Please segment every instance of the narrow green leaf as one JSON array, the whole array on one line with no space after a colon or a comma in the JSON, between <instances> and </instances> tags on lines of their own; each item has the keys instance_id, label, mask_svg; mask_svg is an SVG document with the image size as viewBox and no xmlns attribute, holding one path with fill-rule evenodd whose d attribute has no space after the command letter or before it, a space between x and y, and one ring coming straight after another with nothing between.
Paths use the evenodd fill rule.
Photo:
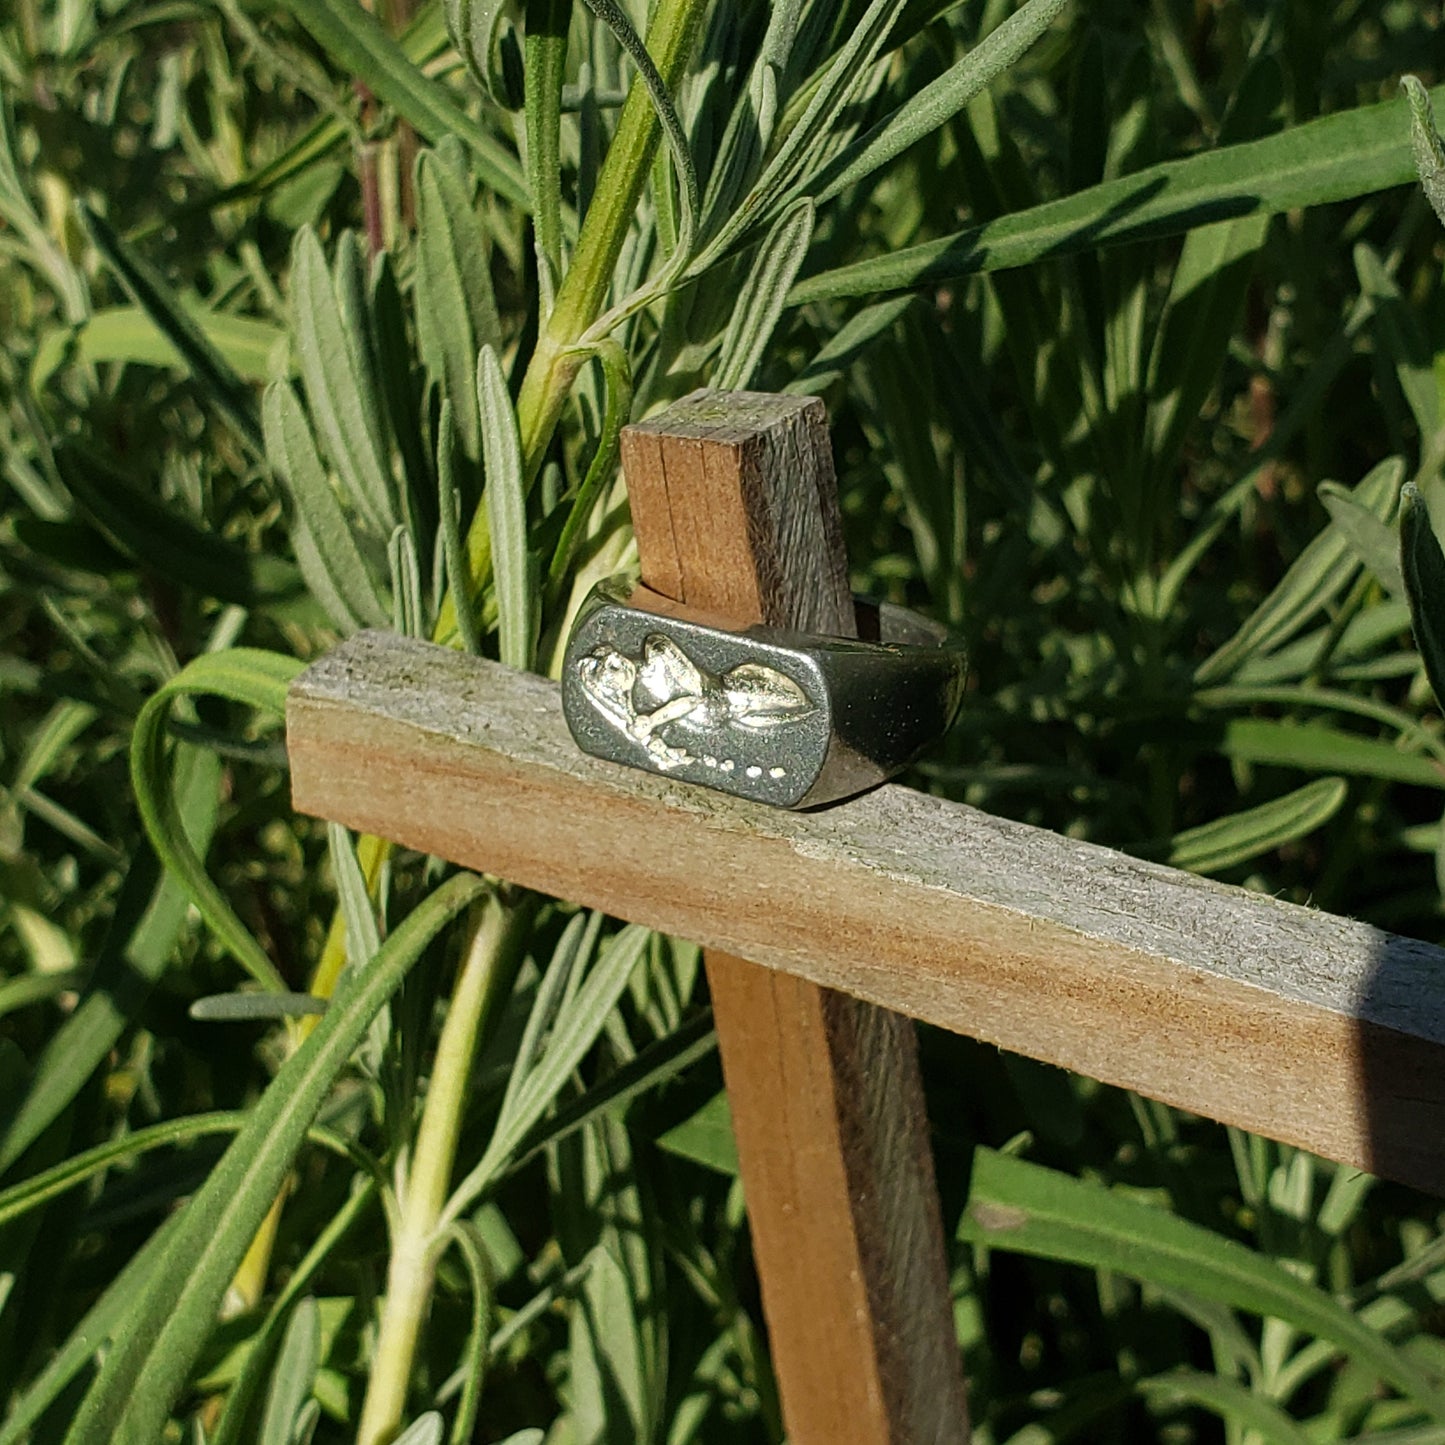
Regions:
<instances>
[{"instance_id":1,"label":"narrow green leaf","mask_svg":"<svg viewBox=\"0 0 1445 1445\"><path fill-rule=\"evenodd\" d=\"M328 824L328 848L339 905L346 928L346 955L349 967L366 968L381 946L381 934L364 874L349 832L339 824L332 822Z\"/></svg>"},{"instance_id":2,"label":"narrow green leaf","mask_svg":"<svg viewBox=\"0 0 1445 1445\"><path fill-rule=\"evenodd\" d=\"M1338 635L1329 621L1306 632L1274 653L1245 660L1232 677L1239 684L1267 684L1302 680L1314 672L1330 647L1334 664L1356 669L1374 666L1389 676L1408 676L1418 666L1418 656L1396 646L1399 637L1410 629L1409 603L1402 600L1384 600L1356 614Z\"/></svg>"},{"instance_id":3,"label":"narrow green leaf","mask_svg":"<svg viewBox=\"0 0 1445 1445\"><path fill-rule=\"evenodd\" d=\"M251 553L183 516L97 454L72 445L57 452L56 459L63 480L79 507L128 557L207 596L247 607L295 596L300 578L291 563Z\"/></svg>"},{"instance_id":4,"label":"narrow green leaf","mask_svg":"<svg viewBox=\"0 0 1445 1445\"><path fill-rule=\"evenodd\" d=\"M391 488L389 457L383 453L373 415L384 403L367 379L356 352L361 342L351 334L316 235L308 226L298 233L293 251L292 294L296 354L312 417L341 478L346 495L377 536L385 539L397 521Z\"/></svg>"},{"instance_id":5,"label":"narrow green leaf","mask_svg":"<svg viewBox=\"0 0 1445 1445\"><path fill-rule=\"evenodd\" d=\"M1230 639L1196 669L1195 681L1200 687L1220 680L1235 671L1245 660L1268 652L1284 644L1299 628L1349 584L1358 567L1346 534L1332 523L1305 548L1275 588ZM1403 459L1393 457L1372 470L1351 493L1354 500L1372 514L1382 519L1391 513L1404 473Z\"/></svg>"},{"instance_id":6,"label":"narrow green leaf","mask_svg":"<svg viewBox=\"0 0 1445 1445\"><path fill-rule=\"evenodd\" d=\"M458 875L442 885L406 918L382 947L369 970L353 972L314 1031L284 1065L250 1113L247 1123L181 1216L161 1268L127 1314L67 1436L67 1445L153 1445L162 1435L172 1403L183 1388L213 1326L221 1299L321 1106L371 1022L434 935L483 893L485 885L473 876Z\"/></svg>"},{"instance_id":7,"label":"narrow green leaf","mask_svg":"<svg viewBox=\"0 0 1445 1445\"><path fill-rule=\"evenodd\" d=\"M367 626L385 627L389 615L375 579L356 542L350 525L320 459L302 407L288 382L275 382L266 391L263 408L265 444L268 459L286 487L293 506L294 540L301 569L311 590L343 635Z\"/></svg>"},{"instance_id":8,"label":"narrow green leaf","mask_svg":"<svg viewBox=\"0 0 1445 1445\"><path fill-rule=\"evenodd\" d=\"M785 391L796 394L811 394L824 389L842 376L853 363L860 359L870 345L895 324L916 301L912 296L897 296L861 309L853 314L797 376L784 387Z\"/></svg>"},{"instance_id":9,"label":"narrow green leaf","mask_svg":"<svg viewBox=\"0 0 1445 1445\"><path fill-rule=\"evenodd\" d=\"M1416 169L1426 196L1441 222L1445 226L1445 146L1436 127L1431 95L1414 75L1402 76L1401 84L1405 91L1411 115L1411 137Z\"/></svg>"},{"instance_id":10,"label":"narrow green leaf","mask_svg":"<svg viewBox=\"0 0 1445 1445\"><path fill-rule=\"evenodd\" d=\"M130 1260L67 1336L60 1348L14 1403L5 1421L0 1424L0 1445L31 1445L33 1427L96 1357L98 1351L104 1347L166 1257L179 1226L181 1215L171 1214Z\"/></svg>"},{"instance_id":11,"label":"narrow green leaf","mask_svg":"<svg viewBox=\"0 0 1445 1445\"><path fill-rule=\"evenodd\" d=\"M325 50L343 74L360 82L414 125L419 133L435 145L449 135L456 135L473 152L478 173L488 186L524 211L531 207L517 159L468 115L441 84L428 78L384 30L378 20L368 11L343 0L281 0Z\"/></svg>"},{"instance_id":12,"label":"narrow green leaf","mask_svg":"<svg viewBox=\"0 0 1445 1445\"><path fill-rule=\"evenodd\" d=\"M480 422L475 384L477 352L484 346L501 347L502 337L490 277L487 241L474 209L466 181L436 152L423 152L417 160L416 179L418 214L416 265L416 316L419 348L425 367L451 405L455 426L465 454L474 462L480 459Z\"/></svg>"},{"instance_id":13,"label":"narrow green leaf","mask_svg":"<svg viewBox=\"0 0 1445 1445\"><path fill-rule=\"evenodd\" d=\"M501 87L495 83L497 38L501 20L506 10L506 0L444 0L443 8L448 32L454 46L465 62L470 73L493 103L503 104Z\"/></svg>"},{"instance_id":14,"label":"narrow green leaf","mask_svg":"<svg viewBox=\"0 0 1445 1445\"><path fill-rule=\"evenodd\" d=\"M1397 540L1391 528L1376 513L1361 505L1348 490L1337 483L1326 481L1317 488L1317 494L1329 513L1334 525L1344 537L1357 558L1366 566L1393 597L1402 599L1406 596Z\"/></svg>"},{"instance_id":15,"label":"narrow green leaf","mask_svg":"<svg viewBox=\"0 0 1445 1445\"><path fill-rule=\"evenodd\" d=\"M1216 384L1253 276L1255 258L1268 233L1269 216L1263 213L1191 229L1185 239L1152 345L1145 393L1149 399L1145 469L1155 476L1172 472L1188 435ZM1250 66L1232 105L1222 140L1226 143L1255 138L1276 127L1283 83L1278 64L1271 55Z\"/></svg>"},{"instance_id":16,"label":"narrow green leaf","mask_svg":"<svg viewBox=\"0 0 1445 1445\"><path fill-rule=\"evenodd\" d=\"M396 510L396 476L392 460L393 444L390 428L389 389L382 380L383 362L377 351L377 341L371 309L371 274L363 252L363 244L355 230L345 229L336 241L332 277L341 330L357 392L363 402L362 419L366 429L371 453L378 459L377 474L372 480L378 501L388 516Z\"/></svg>"},{"instance_id":17,"label":"narrow green leaf","mask_svg":"<svg viewBox=\"0 0 1445 1445\"><path fill-rule=\"evenodd\" d=\"M67 748L87 729L97 716L96 709L86 703L67 699L57 703L29 736L11 779L10 787L14 790L26 789L42 781L58 763Z\"/></svg>"},{"instance_id":18,"label":"narrow green leaf","mask_svg":"<svg viewBox=\"0 0 1445 1445\"><path fill-rule=\"evenodd\" d=\"M235 992L199 997L190 1006L188 1012L191 1018L204 1022L235 1022L274 1021L282 1019L318 1015L325 1012L328 1001L306 993Z\"/></svg>"},{"instance_id":19,"label":"narrow green leaf","mask_svg":"<svg viewBox=\"0 0 1445 1445\"><path fill-rule=\"evenodd\" d=\"M585 535L585 529L597 504L616 475L621 429L630 420L633 398L633 384L627 352L609 336L596 343L593 353L603 372L604 396L604 414L597 446L559 536L548 570L546 601L549 610L559 603L564 585Z\"/></svg>"},{"instance_id":20,"label":"narrow green leaf","mask_svg":"<svg viewBox=\"0 0 1445 1445\"><path fill-rule=\"evenodd\" d=\"M1166 1373L1138 1380L1132 1388L1157 1410L1170 1410L1192 1405L1207 1409L1238 1430L1248 1431L1253 1439L1275 1445L1313 1445L1315 1437L1278 1405L1251 1387L1223 1376L1181 1367Z\"/></svg>"},{"instance_id":21,"label":"narrow green leaf","mask_svg":"<svg viewBox=\"0 0 1445 1445\"><path fill-rule=\"evenodd\" d=\"M214 210L241 200L255 199L313 169L344 142L352 138L350 118L335 111L316 122L275 156L239 181L203 198L204 207ZM407 60L416 67L423 68L436 58L449 43L446 27L438 6L426 3L414 15L399 38L399 46Z\"/></svg>"},{"instance_id":22,"label":"narrow green leaf","mask_svg":"<svg viewBox=\"0 0 1445 1445\"><path fill-rule=\"evenodd\" d=\"M429 428L422 415L424 385L419 369L413 363L414 347L407 315L414 310L413 297L403 301L395 264L389 254L382 251L375 259L370 276L368 310L379 369L379 384L386 401L390 433L397 449L404 484L398 490L403 522L423 552L435 532L434 476L424 440Z\"/></svg>"},{"instance_id":23,"label":"narrow green leaf","mask_svg":"<svg viewBox=\"0 0 1445 1445\"><path fill-rule=\"evenodd\" d=\"M444 1431L444 1422L440 1412L429 1411L415 1421L394 1441L394 1445L441 1445Z\"/></svg>"},{"instance_id":24,"label":"narrow green leaf","mask_svg":"<svg viewBox=\"0 0 1445 1445\"><path fill-rule=\"evenodd\" d=\"M204 919L249 974L270 991L286 992L285 984L272 963L206 873L203 862L187 836L167 770L165 724L172 702L180 696L214 695L247 705L279 718L284 716L286 688L303 666L298 660L258 650L240 648L199 656L148 700L136 721L131 743L131 776L137 804L153 848L167 868L176 876Z\"/></svg>"},{"instance_id":25,"label":"narrow green leaf","mask_svg":"<svg viewBox=\"0 0 1445 1445\"><path fill-rule=\"evenodd\" d=\"M481 640L476 621L476 584L468 569L468 557L463 541L460 522L461 504L455 477L455 441L452 404L444 398L441 404L437 455L440 525L447 587L453 600L455 621L461 648L472 655L481 655Z\"/></svg>"},{"instance_id":26,"label":"narrow green leaf","mask_svg":"<svg viewBox=\"0 0 1445 1445\"><path fill-rule=\"evenodd\" d=\"M241 1373L227 1392L225 1408L210 1445L248 1445L248 1415L265 1379L290 1313L316 1273L359 1217L372 1207L378 1194L374 1178L360 1183L320 1233L271 1306L262 1326L253 1337Z\"/></svg>"},{"instance_id":27,"label":"narrow green leaf","mask_svg":"<svg viewBox=\"0 0 1445 1445\"><path fill-rule=\"evenodd\" d=\"M38 393L59 368L73 361L94 365L113 362L133 363L162 367L187 367L187 358L146 310L139 306L117 306L97 310L75 329L52 329L42 332L30 370L30 386ZM210 345L243 382L256 383L270 380L284 362L286 332L277 324L254 317L209 310L192 297L179 297L180 308L190 315Z\"/></svg>"},{"instance_id":28,"label":"narrow green leaf","mask_svg":"<svg viewBox=\"0 0 1445 1445\"><path fill-rule=\"evenodd\" d=\"M293 1313L280 1349L278 1363L267 1398L258 1445L292 1445L298 1417L309 1399L320 1359L321 1333L319 1314L315 1299L309 1295L299 1303Z\"/></svg>"},{"instance_id":29,"label":"narrow green leaf","mask_svg":"<svg viewBox=\"0 0 1445 1445\"><path fill-rule=\"evenodd\" d=\"M1168 860L1173 866L1204 874L1218 872L1264 854L1315 831L1333 817L1347 797L1347 786L1341 778L1320 778L1287 795L1259 806L1177 834L1171 842Z\"/></svg>"},{"instance_id":30,"label":"narrow green leaf","mask_svg":"<svg viewBox=\"0 0 1445 1445\"><path fill-rule=\"evenodd\" d=\"M1401 566L1410 605L1413 633L1438 704L1445 704L1445 556L1428 507L1413 482L1404 487L1401 526Z\"/></svg>"},{"instance_id":31,"label":"narrow green leaf","mask_svg":"<svg viewBox=\"0 0 1445 1445\"><path fill-rule=\"evenodd\" d=\"M1439 1420L1445 1422L1445 1396L1399 1348L1324 1291L1290 1273L1272 1259L1170 1213L1031 1163L981 1148L975 1151L968 1203L959 1226L958 1238L973 1244L1116 1272L1127 1277L1192 1292L1260 1316L1284 1320L1308 1335L1324 1337Z\"/></svg>"},{"instance_id":32,"label":"narrow green leaf","mask_svg":"<svg viewBox=\"0 0 1445 1445\"><path fill-rule=\"evenodd\" d=\"M841 113L876 60L902 8L901 0L872 0L811 89L801 117L787 130L751 191L730 212L688 273L695 276L735 248L737 242L752 226L766 220L837 126Z\"/></svg>"},{"instance_id":33,"label":"narrow green leaf","mask_svg":"<svg viewBox=\"0 0 1445 1445\"><path fill-rule=\"evenodd\" d=\"M525 485L516 418L496 351L488 345L479 355L477 373L477 396L481 419L485 482L484 496L491 539L493 573L497 598L500 661L523 671L533 665L539 622L538 594L528 543Z\"/></svg>"},{"instance_id":34,"label":"narrow green leaf","mask_svg":"<svg viewBox=\"0 0 1445 1445\"><path fill-rule=\"evenodd\" d=\"M499 1114L490 1140L480 1161L459 1185L444 1210L443 1226L464 1215L506 1166L511 1157L541 1119L599 1036L646 948L649 932L636 925L628 925L610 939L597 963L591 968L583 985L560 1012L546 1046L524 1080L508 1090L509 1104Z\"/></svg>"},{"instance_id":35,"label":"narrow green leaf","mask_svg":"<svg viewBox=\"0 0 1445 1445\"><path fill-rule=\"evenodd\" d=\"M26 973L0 982L0 1019L11 1013L38 1003L49 1001L70 990L74 990L83 982L82 971L76 968L68 968L56 973Z\"/></svg>"},{"instance_id":36,"label":"narrow green leaf","mask_svg":"<svg viewBox=\"0 0 1445 1445\"><path fill-rule=\"evenodd\" d=\"M570 0L528 0L525 18L525 93L526 159L528 187L535 199L534 224L540 298L539 325L545 326L562 273L562 254L560 125L572 8Z\"/></svg>"},{"instance_id":37,"label":"narrow green leaf","mask_svg":"<svg viewBox=\"0 0 1445 1445\"><path fill-rule=\"evenodd\" d=\"M793 282L811 243L815 212L813 202L805 197L783 212L760 247L729 320L712 384L719 390L745 389L750 385L771 340Z\"/></svg>"},{"instance_id":38,"label":"narrow green leaf","mask_svg":"<svg viewBox=\"0 0 1445 1445\"><path fill-rule=\"evenodd\" d=\"M650 933L637 925L627 925L609 940L596 963L588 971L580 988L570 997L553 1024L545 1049L508 1101L509 1107L500 1113L488 1151L509 1152L551 1104L598 1037L610 1013L625 990L646 947Z\"/></svg>"},{"instance_id":39,"label":"narrow green leaf","mask_svg":"<svg viewBox=\"0 0 1445 1445\"><path fill-rule=\"evenodd\" d=\"M1157 165L953 235L809 277L793 287L789 305L925 286L979 272L1018 268L1046 256L1060 256L1185 232L1206 224L1339 201L1402 185L1414 176L1410 154L1400 143L1398 107L1386 102L1317 119L1272 137Z\"/></svg>"},{"instance_id":40,"label":"narrow green leaf","mask_svg":"<svg viewBox=\"0 0 1445 1445\"><path fill-rule=\"evenodd\" d=\"M149 847L139 846L119 891L90 982L81 1003L50 1038L34 1068L29 1085L22 1095L0 1101L0 1175L9 1169L70 1104L110 1052L164 970L187 921L188 901L179 881L166 875ZM204 853L214 830L219 799L220 765L215 755L190 746L180 746L175 771L174 806L192 850Z\"/></svg>"},{"instance_id":41,"label":"narrow green leaf","mask_svg":"<svg viewBox=\"0 0 1445 1445\"><path fill-rule=\"evenodd\" d=\"M5 1224L122 1162L136 1158L152 1149L184 1145L221 1134L234 1134L244 1122L245 1114L239 1111L218 1111L170 1121L141 1129L77 1154L0 1192L0 1226Z\"/></svg>"},{"instance_id":42,"label":"narrow green leaf","mask_svg":"<svg viewBox=\"0 0 1445 1445\"><path fill-rule=\"evenodd\" d=\"M535 1065L547 1032L553 1024L575 974L579 975L591 962L604 918L603 914L595 912L576 914L565 928L542 977L513 1059L499 1112L506 1113L511 1107L522 1082Z\"/></svg>"},{"instance_id":43,"label":"narrow green leaf","mask_svg":"<svg viewBox=\"0 0 1445 1445\"><path fill-rule=\"evenodd\" d=\"M452 1445L469 1445L473 1441L489 1362L489 1343L494 1331L492 1267L480 1232L470 1220L458 1220L451 1227L448 1237L462 1257L469 1280L472 1303L472 1328L462 1356L465 1381L462 1398L453 1422L451 1437Z\"/></svg>"},{"instance_id":44,"label":"narrow green leaf","mask_svg":"<svg viewBox=\"0 0 1445 1445\"><path fill-rule=\"evenodd\" d=\"M411 536L404 526L397 524L388 542L388 558L391 575L392 605L392 629L400 635L426 640L430 632L426 607L423 599L419 559Z\"/></svg>"},{"instance_id":45,"label":"narrow green leaf","mask_svg":"<svg viewBox=\"0 0 1445 1445\"><path fill-rule=\"evenodd\" d=\"M679 1027L676 1032L654 1041L583 1094L570 1099L540 1121L517 1146L510 1168L520 1168L540 1151L570 1135L604 1113L618 1118L629 1101L647 1094L716 1049L716 1036L710 1011L704 1011Z\"/></svg>"},{"instance_id":46,"label":"narrow green leaf","mask_svg":"<svg viewBox=\"0 0 1445 1445\"><path fill-rule=\"evenodd\" d=\"M1248 718L1233 720L1226 725L1218 751L1239 761L1298 768L1311 772L1365 776L1445 790L1445 770L1433 760L1398 748L1393 744L1320 724Z\"/></svg>"},{"instance_id":47,"label":"narrow green leaf","mask_svg":"<svg viewBox=\"0 0 1445 1445\"><path fill-rule=\"evenodd\" d=\"M67 257L35 210L19 172L15 127L10 100L17 90L12 84L0 98L0 216L22 237L33 261L56 292L65 319L72 324L81 322L89 312L90 300L84 272Z\"/></svg>"},{"instance_id":48,"label":"narrow green leaf","mask_svg":"<svg viewBox=\"0 0 1445 1445\"><path fill-rule=\"evenodd\" d=\"M1377 362L1389 367L1420 432L1422 448L1427 448L1440 429L1440 395L1434 372L1435 349L1411 306L1407 304L1378 254L1363 241L1354 248L1354 262L1363 295L1369 299Z\"/></svg>"},{"instance_id":49,"label":"narrow green leaf","mask_svg":"<svg viewBox=\"0 0 1445 1445\"><path fill-rule=\"evenodd\" d=\"M726 1090L720 1090L693 1114L658 1137L657 1144L668 1152L690 1160L725 1176L736 1177L739 1171L739 1163Z\"/></svg>"},{"instance_id":50,"label":"narrow green leaf","mask_svg":"<svg viewBox=\"0 0 1445 1445\"><path fill-rule=\"evenodd\" d=\"M1020 59L1064 9L1069 0L1029 0L937 79L908 98L894 113L845 150L808 187L819 205L869 176L959 113L974 97Z\"/></svg>"},{"instance_id":51,"label":"narrow green leaf","mask_svg":"<svg viewBox=\"0 0 1445 1445\"><path fill-rule=\"evenodd\" d=\"M204 391L259 456L263 445L252 392L219 352L165 280L127 246L104 218L82 205L81 215L94 243L129 295L168 339Z\"/></svg>"}]
</instances>

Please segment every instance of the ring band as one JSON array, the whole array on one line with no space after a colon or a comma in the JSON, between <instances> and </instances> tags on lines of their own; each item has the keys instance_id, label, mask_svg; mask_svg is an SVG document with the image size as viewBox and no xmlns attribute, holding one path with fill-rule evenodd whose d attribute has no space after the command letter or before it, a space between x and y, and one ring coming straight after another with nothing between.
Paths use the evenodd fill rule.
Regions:
<instances>
[{"instance_id":1,"label":"ring band","mask_svg":"<svg viewBox=\"0 0 1445 1445\"><path fill-rule=\"evenodd\" d=\"M876 641L811 635L758 626L735 632L711 626L619 574L595 585L574 622L563 666L562 695L565 720L582 752L779 807L807 808L853 795L894 776L946 731L961 702L965 673L964 650L946 628L913 612L887 604L859 603L860 632Z\"/></svg>"}]
</instances>

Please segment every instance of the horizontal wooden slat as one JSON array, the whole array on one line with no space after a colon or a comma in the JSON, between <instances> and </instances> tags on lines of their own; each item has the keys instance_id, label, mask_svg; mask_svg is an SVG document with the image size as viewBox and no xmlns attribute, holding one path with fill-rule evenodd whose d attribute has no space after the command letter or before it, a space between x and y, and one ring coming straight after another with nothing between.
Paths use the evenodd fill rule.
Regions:
<instances>
[{"instance_id":1,"label":"horizontal wooden slat","mask_svg":"<svg viewBox=\"0 0 1445 1445\"><path fill-rule=\"evenodd\" d=\"M360 634L314 665L292 686L287 737L296 808L822 983L947 1028L1426 1189L1445 1189L1445 951L1352 921L1214 883L893 785L814 814L780 812L580 755L565 729L555 684L446 650L381 634Z\"/></svg>"}]
</instances>

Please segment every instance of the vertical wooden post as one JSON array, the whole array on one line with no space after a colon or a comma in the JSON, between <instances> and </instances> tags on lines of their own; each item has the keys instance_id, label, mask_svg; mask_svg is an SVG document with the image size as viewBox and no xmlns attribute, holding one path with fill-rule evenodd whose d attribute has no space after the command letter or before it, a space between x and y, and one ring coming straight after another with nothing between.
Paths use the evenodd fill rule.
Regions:
<instances>
[{"instance_id":1,"label":"vertical wooden post","mask_svg":"<svg viewBox=\"0 0 1445 1445\"><path fill-rule=\"evenodd\" d=\"M710 950L707 965L773 1355L791 1445L964 1445L969 1432L912 1021L812 984ZM757 622L844 636L855 632L825 409L817 398L699 392L623 434L623 460L646 586L739 628ZM739 896L739 910L757 906Z\"/></svg>"}]
</instances>

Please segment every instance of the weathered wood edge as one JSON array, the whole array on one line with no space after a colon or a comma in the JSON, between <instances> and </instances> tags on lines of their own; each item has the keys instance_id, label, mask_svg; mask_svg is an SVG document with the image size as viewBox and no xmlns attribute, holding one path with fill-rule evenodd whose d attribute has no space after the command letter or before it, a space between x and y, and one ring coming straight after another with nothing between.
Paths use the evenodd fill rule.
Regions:
<instances>
[{"instance_id":1,"label":"weathered wood edge","mask_svg":"<svg viewBox=\"0 0 1445 1445\"><path fill-rule=\"evenodd\" d=\"M816 814L779 812L580 755L565 729L555 684L426 644L364 632L311 666L291 688L287 729L296 807L814 980L927 1021L1426 1188L1445 1185L1437 1144L1445 1107L1445 951L1353 921L1238 890L893 785Z\"/></svg>"}]
</instances>

